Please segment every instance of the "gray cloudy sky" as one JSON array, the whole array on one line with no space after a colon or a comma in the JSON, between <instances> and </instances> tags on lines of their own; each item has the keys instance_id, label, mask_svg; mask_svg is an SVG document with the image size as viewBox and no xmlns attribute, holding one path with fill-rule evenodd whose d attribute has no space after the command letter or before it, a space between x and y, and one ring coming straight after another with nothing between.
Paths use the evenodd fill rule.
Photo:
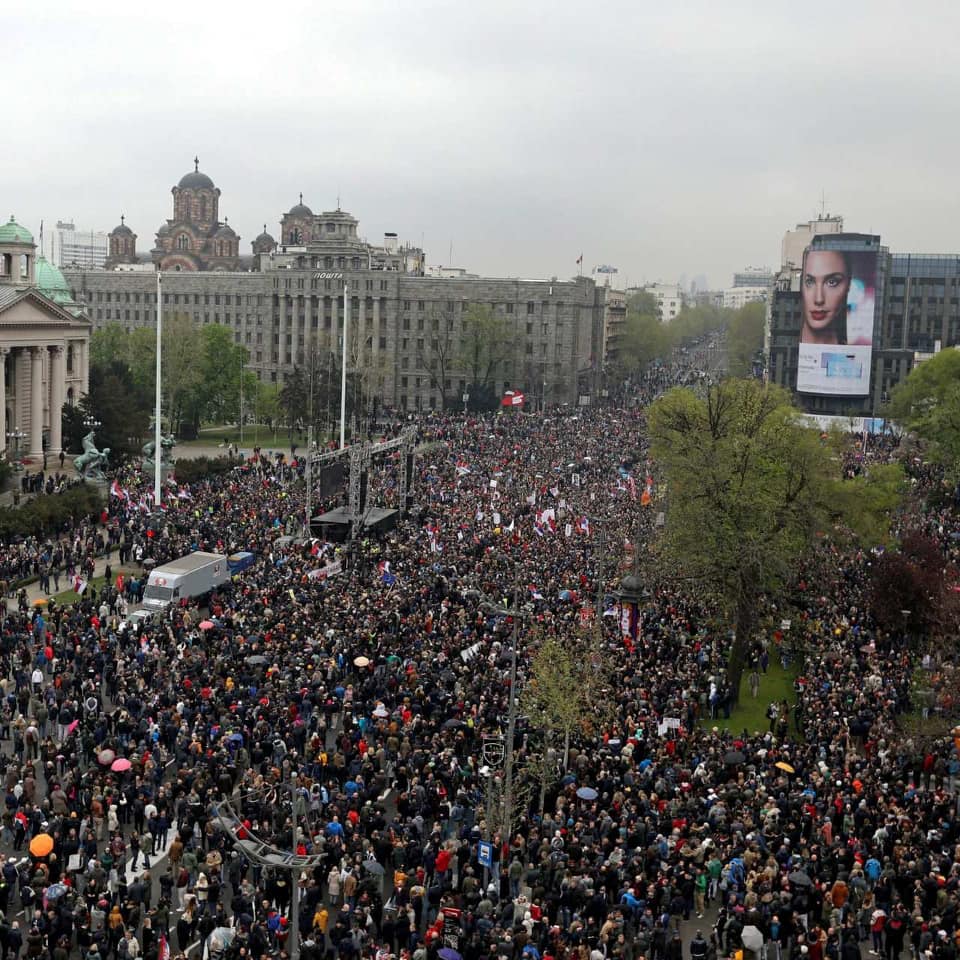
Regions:
<instances>
[{"instance_id":1,"label":"gray cloudy sky","mask_svg":"<svg viewBox=\"0 0 960 960\"><path fill-rule=\"evenodd\" d=\"M893 250L959 252L955 93L960 89L960 60L955 55L960 9L955 0L881 0L594 2L499 0L325 3L207 2L160 4L46 0L14 4L0 1L0 51L6 83L2 188L7 210L35 231L40 219L74 218L77 226L110 229L124 212L144 251L173 206L169 188L191 167L194 153L222 191L221 212L241 234L244 253L265 221L271 233L300 190L315 212L341 202L372 241L388 229L426 246L429 262L446 264L451 240L454 263L490 275L569 276L582 250L585 266L612 263L632 280L706 276L714 287L728 285L733 269L776 262L784 229L817 213L822 190L829 210L845 214L847 229L880 232Z\"/></svg>"}]
</instances>

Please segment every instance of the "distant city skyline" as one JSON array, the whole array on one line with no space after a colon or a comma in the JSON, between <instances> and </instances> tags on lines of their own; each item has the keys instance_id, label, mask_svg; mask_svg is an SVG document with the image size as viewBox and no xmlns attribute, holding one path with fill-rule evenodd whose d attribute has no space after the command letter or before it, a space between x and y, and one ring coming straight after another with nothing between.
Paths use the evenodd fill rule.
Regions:
<instances>
[{"instance_id":1,"label":"distant city skyline","mask_svg":"<svg viewBox=\"0 0 960 960\"><path fill-rule=\"evenodd\" d=\"M960 26L960 8L938 3L936 18L912 17L909 33L883 3L810 1L799 18L794 7L733 1L721 7L699 0L681 6L611 0L585 19L583 6L564 0L547 8L524 0L473 5L423 1L415 17L403 6L364 4L339 9L294 2L277 14L241 17L234 6L214 1L191 8L188 24L159 7L136 8L107 0L93 13L77 0L0 11L8 76L24 78L21 93L8 99L4 197L8 210L33 230L62 218L109 231L124 215L145 250L169 212L170 189L192 165L193 155L223 191L222 206L246 253L265 222L271 232L302 191L312 209L348 209L372 242L389 230L426 249L429 263L458 265L488 276L575 276L580 254L585 268L610 263L635 282L705 275L716 289L749 264L775 264L784 230L827 209L843 215L849 230L880 233L890 248L940 253L954 249L958 199L952 184L957 135L945 112L944 93L960 80L950 41ZM822 29L828 20L832 37L856 38L829 53Z\"/></svg>"}]
</instances>

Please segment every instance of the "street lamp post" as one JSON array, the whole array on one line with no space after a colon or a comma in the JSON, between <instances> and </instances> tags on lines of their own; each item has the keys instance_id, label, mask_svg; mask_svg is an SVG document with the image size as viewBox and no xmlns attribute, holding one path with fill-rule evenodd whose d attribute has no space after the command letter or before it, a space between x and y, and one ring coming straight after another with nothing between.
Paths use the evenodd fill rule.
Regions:
<instances>
[{"instance_id":1,"label":"street lamp post","mask_svg":"<svg viewBox=\"0 0 960 960\"><path fill-rule=\"evenodd\" d=\"M25 433L18 429L7 432L6 437L9 446L12 441L13 448L13 467L15 471L21 469L19 452L21 441L26 437Z\"/></svg>"},{"instance_id":2,"label":"street lamp post","mask_svg":"<svg viewBox=\"0 0 960 960\"><path fill-rule=\"evenodd\" d=\"M521 613L519 602L519 587L515 581L513 593L513 608L490 604L485 606L488 611L497 615L513 617L511 636L510 667L510 685L508 706L507 733L504 768L503 824L508 843L511 836L514 745L517 708L516 686L517 682L517 657L519 637L518 632Z\"/></svg>"}]
</instances>

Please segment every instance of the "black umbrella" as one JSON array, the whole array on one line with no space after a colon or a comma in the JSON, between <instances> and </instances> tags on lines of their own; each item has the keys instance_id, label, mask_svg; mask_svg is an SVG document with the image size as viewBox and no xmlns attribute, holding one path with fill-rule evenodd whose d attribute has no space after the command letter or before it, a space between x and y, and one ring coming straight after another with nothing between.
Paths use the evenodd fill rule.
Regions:
<instances>
[{"instance_id":1,"label":"black umbrella","mask_svg":"<svg viewBox=\"0 0 960 960\"><path fill-rule=\"evenodd\" d=\"M737 765L742 764L745 760L745 756L741 751L733 750L726 753L724 757L724 763L728 765Z\"/></svg>"},{"instance_id":2,"label":"black umbrella","mask_svg":"<svg viewBox=\"0 0 960 960\"><path fill-rule=\"evenodd\" d=\"M455 719L449 719L443 723L442 728L446 730L457 729L461 728L465 725L462 721Z\"/></svg>"},{"instance_id":3,"label":"black umbrella","mask_svg":"<svg viewBox=\"0 0 960 960\"><path fill-rule=\"evenodd\" d=\"M268 661L266 657L261 655L252 655L246 658L246 664L253 666L265 665Z\"/></svg>"},{"instance_id":4,"label":"black umbrella","mask_svg":"<svg viewBox=\"0 0 960 960\"><path fill-rule=\"evenodd\" d=\"M802 871L795 871L789 874L788 878L790 882L797 886L812 886L812 881L808 874Z\"/></svg>"},{"instance_id":5,"label":"black umbrella","mask_svg":"<svg viewBox=\"0 0 960 960\"><path fill-rule=\"evenodd\" d=\"M364 860L363 865L364 869L368 871L369 873L380 876L384 875L385 871L383 866L377 860Z\"/></svg>"}]
</instances>

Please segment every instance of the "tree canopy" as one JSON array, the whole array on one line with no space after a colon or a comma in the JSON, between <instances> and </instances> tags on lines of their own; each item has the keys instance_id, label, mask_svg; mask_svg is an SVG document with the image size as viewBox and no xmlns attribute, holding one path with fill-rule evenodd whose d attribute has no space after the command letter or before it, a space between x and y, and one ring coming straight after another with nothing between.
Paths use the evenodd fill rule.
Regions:
<instances>
[{"instance_id":1,"label":"tree canopy","mask_svg":"<svg viewBox=\"0 0 960 960\"><path fill-rule=\"evenodd\" d=\"M727 360L727 370L731 376L740 377L752 374L753 358L763 347L766 318L766 304L757 302L747 304L732 313L727 324L726 344Z\"/></svg>"},{"instance_id":2,"label":"tree canopy","mask_svg":"<svg viewBox=\"0 0 960 960\"><path fill-rule=\"evenodd\" d=\"M960 349L944 349L930 359L916 366L904 381L892 391L890 413L893 419L925 441L930 457L942 465L947 475L955 481L960 480Z\"/></svg>"},{"instance_id":3,"label":"tree canopy","mask_svg":"<svg viewBox=\"0 0 960 960\"><path fill-rule=\"evenodd\" d=\"M249 357L246 348L234 342L233 331L217 323L197 327L187 315L175 314L165 319L163 332L162 401L165 414L178 432L187 429L195 432L202 420L233 421L239 419L240 380L242 371L246 396L253 397L257 388L256 375L243 369ZM91 384L97 372L125 370L139 397L152 398L155 387L156 333L150 328L138 328L127 334L119 324L109 324L93 334L91 342ZM91 400L91 409L102 420L95 402ZM147 406L152 410L152 399Z\"/></svg>"},{"instance_id":4,"label":"tree canopy","mask_svg":"<svg viewBox=\"0 0 960 960\"><path fill-rule=\"evenodd\" d=\"M752 640L761 596L779 591L819 531L851 531L866 538L881 538L897 500L899 468L876 467L857 483L842 480L836 442L803 425L785 390L753 380L725 380L700 396L687 389L674 389L657 400L650 409L649 422L653 458L667 483L668 517L660 553L678 575L705 583L726 602L737 628L728 668L732 695L736 697L748 647Z\"/></svg>"}]
</instances>

